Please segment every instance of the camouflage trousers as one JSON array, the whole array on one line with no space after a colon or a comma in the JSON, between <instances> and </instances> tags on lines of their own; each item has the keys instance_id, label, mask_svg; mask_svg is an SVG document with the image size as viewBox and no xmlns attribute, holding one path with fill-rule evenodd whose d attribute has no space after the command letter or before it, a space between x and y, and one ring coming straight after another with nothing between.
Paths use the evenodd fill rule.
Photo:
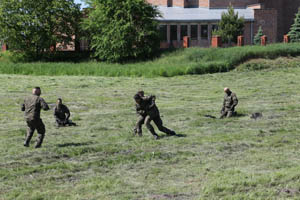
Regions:
<instances>
[{"instance_id":1,"label":"camouflage trousers","mask_svg":"<svg viewBox=\"0 0 300 200\"><path fill-rule=\"evenodd\" d=\"M136 123L136 125L134 129L134 133L135 135L138 134L140 136L142 136L142 125L144 124L146 116L139 115L138 119Z\"/></svg>"},{"instance_id":2,"label":"camouflage trousers","mask_svg":"<svg viewBox=\"0 0 300 200\"><path fill-rule=\"evenodd\" d=\"M236 115L235 109L234 108L230 109L232 108L226 108L222 109L220 118L223 118L227 117L228 118L233 116Z\"/></svg>"},{"instance_id":3,"label":"camouflage trousers","mask_svg":"<svg viewBox=\"0 0 300 200\"><path fill-rule=\"evenodd\" d=\"M148 130L153 134L151 135L157 136L157 134L154 129L152 125L151 124L152 119L153 121L157 127L160 131L166 133L168 135L175 135L175 132L163 126L163 123L160 116L159 115L153 118L152 118L148 115L147 117L146 115L145 122L146 126Z\"/></svg>"},{"instance_id":4,"label":"camouflage trousers","mask_svg":"<svg viewBox=\"0 0 300 200\"><path fill-rule=\"evenodd\" d=\"M34 147L38 148L42 146L43 140L45 136L45 126L41 118L36 120L30 120L26 121L27 123L28 128L27 129L27 134L25 139L24 146L29 146L30 140L31 140L35 130L37 130L38 136L36 142L36 146Z\"/></svg>"}]
</instances>

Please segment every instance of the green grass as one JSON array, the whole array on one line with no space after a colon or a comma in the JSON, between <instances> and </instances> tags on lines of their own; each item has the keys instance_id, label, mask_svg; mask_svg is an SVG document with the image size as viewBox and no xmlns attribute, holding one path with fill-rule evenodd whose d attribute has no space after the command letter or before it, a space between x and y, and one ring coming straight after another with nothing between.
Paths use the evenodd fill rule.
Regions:
<instances>
[{"instance_id":1,"label":"green grass","mask_svg":"<svg viewBox=\"0 0 300 200\"><path fill-rule=\"evenodd\" d=\"M0 199L7 200L42 199L46 200L103 199L145 199L149 200L166 199L188 200L193 199L299 199L300 189L300 169L299 165L300 131L299 119L300 115L300 67L278 67L262 69L255 71L242 70L242 66L233 72L166 78L95 77L77 76L40 76L0 75ZM71 109L72 117L80 126L56 129L52 112L42 112L42 117L46 125L47 132L43 148L37 150L33 148L34 140L29 148L22 147L26 127L19 106L25 96L29 94L32 87L41 86L44 97L51 106L58 97L62 97L65 103ZM143 137L132 137L132 130L136 120L132 95L141 87L148 94L157 94L157 102L165 125L186 137L165 137L157 141L153 140L149 132L144 128ZM230 87L239 96L239 104L237 110L239 117L224 120L205 118L206 114L219 116L223 95L222 91L225 86ZM263 118L258 120L249 119L252 112L263 112Z\"/></svg>"},{"instance_id":2,"label":"green grass","mask_svg":"<svg viewBox=\"0 0 300 200\"><path fill-rule=\"evenodd\" d=\"M58 75L97 76L118 77L122 76L129 77L157 77L161 76L166 77L171 77L181 75L204 74L230 71L240 64L250 59L257 58L269 58L273 59L282 56L293 56L300 55L300 47L299 43L292 43L290 44L273 44L265 47L259 46L251 46L227 48L221 48L217 49L213 48L197 48L181 49L171 53L165 53L159 58L152 61L121 64L112 64L101 62L63 63L47 63L43 62L31 63L18 63L6 62L9 55L0 56L0 74L6 74L35 75L44 75L53 76Z\"/></svg>"}]
</instances>

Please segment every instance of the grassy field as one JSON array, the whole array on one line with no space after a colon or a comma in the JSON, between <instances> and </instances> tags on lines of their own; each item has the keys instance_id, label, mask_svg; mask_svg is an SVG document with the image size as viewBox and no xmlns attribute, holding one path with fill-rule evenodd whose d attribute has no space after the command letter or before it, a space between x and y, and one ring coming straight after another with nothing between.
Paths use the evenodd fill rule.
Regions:
<instances>
[{"instance_id":1,"label":"grassy field","mask_svg":"<svg viewBox=\"0 0 300 200\"><path fill-rule=\"evenodd\" d=\"M299 58L293 58L283 63L295 63L288 66L270 67L257 71L251 71L252 61L232 72L167 78L135 78L123 77L113 78L105 77L63 76L40 76L0 75L0 200L22 200L26 199L43 200L96 200L145 199L150 200L231 199L299 199L300 191L300 159L299 155L300 141L300 75ZM26 127L19 105L32 88L38 85L42 87L44 97L51 106L58 97L62 97L65 103L71 109L73 122L79 123L79 127L55 128L52 111L42 112L42 117L46 125L47 130L43 149L33 149L33 142L29 148L22 147ZM132 130L136 120L132 96L139 89L144 89L147 94L157 94L157 102L165 125L178 133L181 137L164 137L157 141L153 140L149 132L144 128L143 137L133 137ZM223 120L207 118L203 115L219 116L223 95L224 86L230 87L239 96L238 117ZM252 112L263 112L263 118L255 120L249 118ZM264 61L277 63L282 62L282 58L274 61Z\"/></svg>"},{"instance_id":2,"label":"grassy field","mask_svg":"<svg viewBox=\"0 0 300 200\"><path fill-rule=\"evenodd\" d=\"M77 63L59 62L48 62L22 63L6 62L11 58L16 58L8 52L0 54L0 74L38 75L46 75L50 76L57 75L97 76L116 77L149 77L171 77L181 75L206 74L208 73L227 72L235 68L240 64L254 58L277 58L281 56L300 56L300 43L281 44L274 44L266 46L252 46L225 48L198 48L180 49L173 52L164 52L159 58L149 61L120 64L116 64L101 62L81 62Z\"/></svg>"}]
</instances>

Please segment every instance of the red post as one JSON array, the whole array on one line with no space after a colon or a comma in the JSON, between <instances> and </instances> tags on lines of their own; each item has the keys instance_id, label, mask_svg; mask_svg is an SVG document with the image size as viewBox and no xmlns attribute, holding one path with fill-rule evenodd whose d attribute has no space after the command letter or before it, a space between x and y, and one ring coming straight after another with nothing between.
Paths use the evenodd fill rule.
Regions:
<instances>
[{"instance_id":1,"label":"red post","mask_svg":"<svg viewBox=\"0 0 300 200\"><path fill-rule=\"evenodd\" d=\"M2 47L2 51L7 51L8 49L8 45L7 44L3 44Z\"/></svg>"},{"instance_id":2,"label":"red post","mask_svg":"<svg viewBox=\"0 0 300 200\"><path fill-rule=\"evenodd\" d=\"M215 48L222 47L222 40L221 36L214 36L212 37L211 46Z\"/></svg>"},{"instance_id":3,"label":"red post","mask_svg":"<svg viewBox=\"0 0 300 200\"><path fill-rule=\"evenodd\" d=\"M237 45L238 46L244 46L244 36L238 36Z\"/></svg>"},{"instance_id":4,"label":"red post","mask_svg":"<svg viewBox=\"0 0 300 200\"><path fill-rule=\"evenodd\" d=\"M267 36L265 35L261 37L261 46L266 46L267 44Z\"/></svg>"},{"instance_id":5,"label":"red post","mask_svg":"<svg viewBox=\"0 0 300 200\"><path fill-rule=\"evenodd\" d=\"M190 46L190 37L188 36L184 36L183 39L183 48L189 48Z\"/></svg>"},{"instance_id":6,"label":"red post","mask_svg":"<svg viewBox=\"0 0 300 200\"><path fill-rule=\"evenodd\" d=\"M290 36L288 35L284 35L284 43L289 43L290 41Z\"/></svg>"}]
</instances>

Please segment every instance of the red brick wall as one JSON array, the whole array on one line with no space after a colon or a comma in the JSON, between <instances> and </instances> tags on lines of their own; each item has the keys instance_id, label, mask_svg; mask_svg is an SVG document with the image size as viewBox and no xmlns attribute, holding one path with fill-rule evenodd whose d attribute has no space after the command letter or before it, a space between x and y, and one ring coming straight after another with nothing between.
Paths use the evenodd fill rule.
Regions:
<instances>
[{"instance_id":1,"label":"red brick wall","mask_svg":"<svg viewBox=\"0 0 300 200\"><path fill-rule=\"evenodd\" d=\"M244 44L246 45L250 45L251 43L251 22L247 22L245 23L244 32Z\"/></svg>"},{"instance_id":2,"label":"red brick wall","mask_svg":"<svg viewBox=\"0 0 300 200\"><path fill-rule=\"evenodd\" d=\"M179 7L186 7L186 0L173 0L172 2L172 6Z\"/></svg>"},{"instance_id":3,"label":"red brick wall","mask_svg":"<svg viewBox=\"0 0 300 200\"><path fill-rule=\"evenodd\" d=\"M168 6L168 1L170 0L146 0L147 2L153 5L164 6Z\"/></svg>"},{"instance_id":4,"label":"red brick wall","mask_svg":"<svg viewBox=\"0 0 300 200\"><path fill-rule=\"evenodd\" d=\"M256 12L254 13L255 17L254 30L254 36L257 32L260 25L261 26L263 30L263 32L268 38L268 42L272 43L277 41L277 10L273 9L259 9L254 11Z\"/></svg>"},{"instance_id":5,"label":"red brick wall","mask_svg":"<svg viewBox=\"0 0 300 200\"><path fill-rule=\"evenodd\" d=\"M229 6L230 4L230 3L235 7L247 7L249 5L258 3L258 0L210 0L210 4L209 7L212 8L225 8Z\"/></svg>"},{"instance_id":6,"label":"red brick wall","mask_svg":"<svg viewBox=\"0 0 300 200\"><path fill-rule=\"evenodd\" d=\"M199 7L209 7L209 0L199 0Z\"/></svg>"}]
</instances>

